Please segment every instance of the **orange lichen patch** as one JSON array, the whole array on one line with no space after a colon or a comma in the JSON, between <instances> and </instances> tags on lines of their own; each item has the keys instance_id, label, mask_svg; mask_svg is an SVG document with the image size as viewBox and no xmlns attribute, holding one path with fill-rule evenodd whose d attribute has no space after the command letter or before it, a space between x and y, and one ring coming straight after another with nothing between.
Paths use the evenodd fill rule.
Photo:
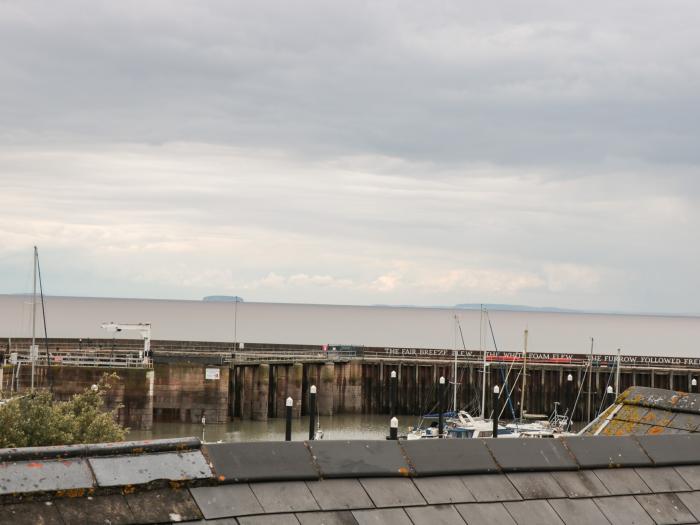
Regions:
<instances>
[{"instance_id":1,"label":"orange lichen patch","mask_svg":"<svg viewBox=\"0 0 700 525\"><path fill-rule=\"evenodd\" d=\"M75 498L83 497L86 493L85 489L70 489L68 490L58 491L57 494L60 497Z\"/></svg>"},{"instance_id":2,"label":"orange lichen patch","mask_svg":"<svg viewBox=\"0 0 700 525\"><path fill-rule=\"evenodd\" d=\"M655 435L664 433L665 429L665 427L659 426L653 426L649 429L648 434L650 434Z\"/></svg>"},{"instance_id":3,"label":"orange lichen patch","mask_svg":"<svg viewBox=\"0 0 700 525\"><path fill-rule=\"evenodd\" d=\"M28 463L27 466L29 468L41 468L43 467L43 463L35 462L30 462L32 463Z\"/></svg>"},{"instance_id":4,"label":"orange lichen patch","mask_svg":"<svg viewBox=\"0 0 700 525\"><path fill-rule=\"evenodd\" d=\"M136 488L132 485L127 485L123 487L122 491L124 495L131 494L135 492L136 490Z\"/></svg>"},{"instance_id":5,"label":"orange lichen patch","mask_svg":"<svg viewBox=\"0 0 700 525\"><path fill-rule=\"evenodd\" d=\"M401 467L398 471L402 476L404 476L408 477L410 473L409 469L405 467Z\"/></svg>"},{"instance_id":6,"label":"orange lichen patch","mask_svg":"<svg viewBox=\"0 0 700 525\"><path fill-rule=\"evenodd\" d=\"M667 426L675 414L671 412L658 409L650 409L640 420L641 422L652 425L657 426Z\"/></svg>"},{"instance_id":7,"label":"orange lichen patch","mask_svg":"<svg viewBox=\"0 0 700 525\"><path fill-rule=\"evenodd\" d=\"M218 480L222 482L226 479L224 475L219 475L218 478Z\"/></svg>"}]
</instances>

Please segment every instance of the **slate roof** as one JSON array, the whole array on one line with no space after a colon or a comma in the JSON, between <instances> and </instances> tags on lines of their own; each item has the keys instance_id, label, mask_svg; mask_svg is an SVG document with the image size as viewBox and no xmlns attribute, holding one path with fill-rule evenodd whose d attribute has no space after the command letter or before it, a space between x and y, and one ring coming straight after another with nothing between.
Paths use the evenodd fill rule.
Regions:
<instances>
[{"instance_id":1,"label":"slate roof","mask_svg":"<svg viewBox=\"0 0 700 525\"><path fill-rule=\"evenodd\" d=\"M568 437L557 439L428 440L409 442L383 441L341 441L202 444L194 439L32 449L0 450L0 524L104 524L117 525L158 523L311 525L318 524L469 524L652 524L700 522L700 434L617 437Z\"/></svg>"},{"instance_id":2,"label":"slate roof","mask_svg":"<svg viewBox=\"0 0 700 525\"><path fill-rule=\"evenodd\" d=\"M644 387L630 387L620 395L612 405L583 432L587 435L606 435L611 436L640 435L679 434L700 432L700 394L691 394L678 391Z\"/></svg>"}]
</instances>

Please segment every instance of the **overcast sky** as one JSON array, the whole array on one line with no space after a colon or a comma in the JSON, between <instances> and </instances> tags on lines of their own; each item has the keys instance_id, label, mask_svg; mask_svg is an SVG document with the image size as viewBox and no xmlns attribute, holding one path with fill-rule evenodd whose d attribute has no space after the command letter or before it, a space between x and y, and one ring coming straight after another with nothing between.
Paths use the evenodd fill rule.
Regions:
<instances>
[{"instance_id":1,"label":"overcast sky","mask_svg":"<svg viewBox=\"0 0 700 525\"><path fill-rule=\"evenodd\" d=\"M700 5L695 1L619 1L383 2L77 1L45 2L0 0L0 294L30 291L32 245L39 245L47 294L198 299L211 294L237 294L250 301L441 305L488 302L639 312L700 312Z\"/></svg>"}]
</instances>

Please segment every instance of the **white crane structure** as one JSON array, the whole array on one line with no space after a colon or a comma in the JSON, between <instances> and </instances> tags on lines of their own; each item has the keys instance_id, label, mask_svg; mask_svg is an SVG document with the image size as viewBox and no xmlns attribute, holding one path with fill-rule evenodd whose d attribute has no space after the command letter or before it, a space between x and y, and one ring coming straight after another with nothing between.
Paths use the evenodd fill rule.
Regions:
<instances>
[{"instance_id":1,"label":"white crane structure","mask_svg":"<svg viewBox=\"0 0 700 525\"><path fill-rule=\"evenodd\" d=\"M144 364L150 363L151 323L119 323L109 322L107 323L102 323L101 327L109 332L114 333L125 331L134 331L139 332L144 341L144 346L143 350L139 352L139 358L143 360Z\"/></svg>"}]
</instances>

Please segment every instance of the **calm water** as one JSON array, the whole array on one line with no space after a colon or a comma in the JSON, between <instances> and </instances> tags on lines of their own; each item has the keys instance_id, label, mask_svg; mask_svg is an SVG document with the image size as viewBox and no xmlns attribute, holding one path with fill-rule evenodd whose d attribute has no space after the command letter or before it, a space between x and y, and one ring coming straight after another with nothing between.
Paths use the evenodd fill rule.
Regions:
<instances>
[{"instance_id":1,"label":"calm water","mask_svg":"<svg viewBox=\"0 0 700 525\"><path fill-rule=\"evenodd\" d=\"M236 420L226 424L210 424L205 427L204 440L209 442L218 441L229 442L252 441L279 441L284 439L285 429L285 419L276 418L266 421ZM324 439L384 439L388 433L389 415L353 415L347 414L321 418L321 428L324 433ZM188 437L192 436L202 438L202 425L190 423L155 423L152 431L131 431L126 438L130 440L143 440L163 438ZM308 416L293 421L293 440L300 441L308 439ZM416 426L419 422L418 416L399 416L399 434L405 434L410 426ZM580 430L585 424L578 421L571 426L572 431Z\"/></svg>"},{"instance_id":2,"label":"calm water","mask_svg":"<svg viewBox=\"0 0 700 525\"><path fill-rule=\"evenodd\" d=\"M205 441L222 441L226 442L249 441L269 441L284 440L285 422L281 417L266 421L237 420L224 424L207 424L205 428ZM388 433L389 415L351 415L347 414L321 418L320 422L324 435L324 439L384 439ZM193 436L202 438L202 425L190 423L155 423L152 431L132 430L126 439L135 440ZM308 438L309 417L293 420L293 440L303 440ZM408 426L417 424L418 420L415 416L399 416L401 433L405 433Z\"/></svg>"}]
</instances>

